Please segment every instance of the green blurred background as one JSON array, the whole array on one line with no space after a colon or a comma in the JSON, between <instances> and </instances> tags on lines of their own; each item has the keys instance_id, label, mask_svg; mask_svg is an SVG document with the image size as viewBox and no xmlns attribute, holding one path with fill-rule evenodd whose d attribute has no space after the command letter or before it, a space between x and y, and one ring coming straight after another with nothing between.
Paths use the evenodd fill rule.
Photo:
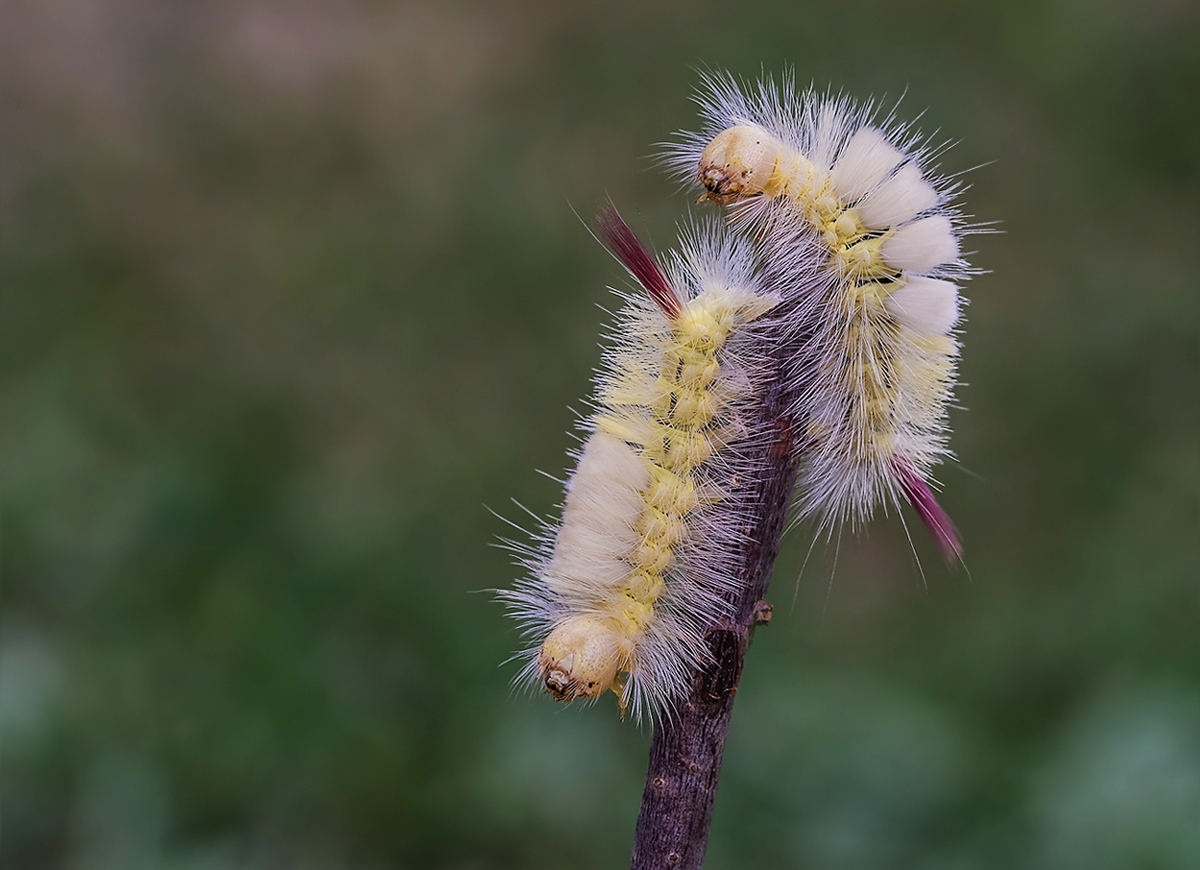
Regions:
<instances>
[{"instance_id":1,"label":"green blurred background","mask_svg":"<svg viewBox=\"0 0 1200 870\"><path fill-rule=\"evenodd\" d=\"M801 567L813 530L794 531L774 575L775 622L757 637L739 694L709 849L709 868L1194 868L1200 865L1200 488L1197 241L1200 236L1200 21L1194 2L662 3L341 3L13 0L0 17L3 123L3 315L0 319L0 709L4 868L603 868L628 862L650 732L619 720L611 701L580 710L510 692L516 632L486 589L508 585L516 572L493 542L517 501L548 514L561 492L533 469L560 473L593 365L609 286L624 278L581 223L609 195L641 233L666 249L691 203L645 159L675 130L696 125L691 97L703 65L752 77L793 64L798 78L863 96L904 96L900 114L960 143L942 159L946 171L970 170L967 211L1005 231L970 239L984 275L973 282L954 444L963 464L944 470L945 503L965 538L968 571L946 569L922 536L923 581L895 516Z\"/></svg>"}]
</instances>

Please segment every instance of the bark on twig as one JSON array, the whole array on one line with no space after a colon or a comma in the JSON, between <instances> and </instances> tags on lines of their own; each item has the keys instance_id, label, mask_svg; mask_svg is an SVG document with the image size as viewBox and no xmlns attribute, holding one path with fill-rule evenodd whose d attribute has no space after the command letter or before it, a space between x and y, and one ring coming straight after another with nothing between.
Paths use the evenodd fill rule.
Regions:
<instances>
[{"instance_id":1,"label":"bark on twig","mask_svg":"<svg viewBox=\"0 0 1200 870\"><path fill-rule=\"evenodd\" d=\"M706 635L713 659L709 667L695 675L689 696L672 717L665 717L654 732L641 808L637 824L631 870L696 870L702 865L730 717L746 651L754 626L769 621L770 609L764 600L785 522L796 474L795 427L787 412L788 400L778 380L765 385L760 411L774 437L756 447L755 467L762 470L753 483L753 502L759 509L748 521L746 548L742 554L742 580L731 611L736 615L728 624L713 625Z\"/></svg>"}]
</instances>

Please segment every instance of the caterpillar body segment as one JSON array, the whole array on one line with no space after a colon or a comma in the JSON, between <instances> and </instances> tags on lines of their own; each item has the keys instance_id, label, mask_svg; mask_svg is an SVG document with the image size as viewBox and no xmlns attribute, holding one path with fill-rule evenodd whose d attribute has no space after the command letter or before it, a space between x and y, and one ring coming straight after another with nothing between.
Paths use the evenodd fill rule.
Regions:
<instances>
[{"instance_id":1,"label":"caterpillar body segment","mask_svg":"<svg viewBox=\"0 0 1200 870\"><path fill-rule=\"evenodd\" d=\"M949 560L962 554L957 535L930 490L931 470L948 455L946 414L956 380L960 299L957 285L970 274L959 250L965 222L953 202L958 187L927 169L929 155L909 129L888 119L878 122L873 107L766 82L747 92L729 78L712 78L698 101L703 109L704 129L669 147L665 160L679 176L701 188L701 198L729 207L731 221L745 225L756 240L766 282L794 304L789 328L803 337L787 373L792 384L796 415L805 425L797 501L801 514L818 516L825 527L866 522L879 504L911 503ZM812 268L812 250L819 250L818 267Z\"/></svg>"},{"instance_id":2,"label":"caterpillar body segment","mask_svg":"<svg viewBox=\"0 0 1200 870\"><path fill-rule=\"evenodd\" d=\"M622 711L658 716L684 693L694 669L708 661L703 629L730 613L728 599L737 582L735 559L740 547L738 513L747 510L739 494L754 472L741 453L759 437L745 413L765 366L759 355L761 324L780 299L759 286L752 248L713 223L691 231L666 267L660 266L613 211L600 218L601 234L646 293L627 296L596 383L594 412L581 423L587 435L567 485L561 523L549 525L524 560L532 575L503 595L538 645L528 651L523 676L563 702L616 692Z\"/></svg>"}]
</instances>

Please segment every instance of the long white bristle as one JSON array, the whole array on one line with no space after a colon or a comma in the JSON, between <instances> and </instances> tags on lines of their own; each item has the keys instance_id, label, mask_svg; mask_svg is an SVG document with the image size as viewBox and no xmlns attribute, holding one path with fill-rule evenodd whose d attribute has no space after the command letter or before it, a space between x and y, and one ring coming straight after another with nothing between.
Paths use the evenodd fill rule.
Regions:
<instances>
[{"instance_id":1,"label":"long white bristle","mask_svg":"<svg viewBox=\"0 0 1200 870\"><path fill-rule=\"evenodd\" d=\"M843 201L850 203L856 202L883 180L892 169L904 159L904 154L890 144L880 131L873 127L864 127L854 134L845 147L833 168L831 176L834 188Z\"/></svg>"},{"instance_id":2,"label":"long white bristle","mask_svg":"<svg viewBox=\"0 0 1200 870\"><path fill-rule=\"evenodd\" d=\"M943 215L935 215L905 225L896 230L893 236L884 240L879 251L888 264L900 270L917 273L927 272L938 266L953 262L959 255L959 243L949 219Z\"/></svg>"},{"instance_id":3,"label":"long white bristle","mask_svg":"<svg viewBox=\"0 0 1200 870\"><path fill-rule=\"evenodd\" d=\"M900 224L937 204L938 196L936 191L923 177L920 168L915 164L910 162L901 167L897 172L869 193L857 208L865 224L872 229L882 229Z\"/></svg>"},{"instance_id":4,"label":"long white bristle","mask_svg":"<svg viewBox=\"0 0 1200 870\"><path fill-rule=\"evenodd\" d=\"M910 278L904 286L890 294L885 303L886 310L901 323L920 336L935 336L947 334L957 323L959 316L959 305L958 288L949 281L920 276Z\"/></svg>"}]
</instances>

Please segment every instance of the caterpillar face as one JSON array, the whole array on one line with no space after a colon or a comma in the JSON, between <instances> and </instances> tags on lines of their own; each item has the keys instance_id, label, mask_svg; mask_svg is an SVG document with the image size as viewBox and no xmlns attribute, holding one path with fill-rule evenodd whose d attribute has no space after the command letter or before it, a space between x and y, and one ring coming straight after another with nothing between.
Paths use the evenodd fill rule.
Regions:
<instances>
[{"instance_id":1,"label":"caterpillar face","mask_svg":"<svg viewBox=\"0 0 1200 870\"><path fill-rule=\"evenodd\" d=\"M701 197L721 204L728 204L769 191L778 161L782 153L782 145L760 127L747 125L738 125L726 129L713 138L701 155L697 176L707 193Z\"/></svg>"},{"instance_id":2,"label":"caterpillar face","mask_svg":"<svg viewBox=\"0 0 1200 870\"><path fill-rule=\"evenodd\" d=\"M605 621L587 616L580 616L568 620L553 631L542 645L538 654L538 668L547 692L560 701L598 697L613 688L622 658L622 649L629 644Z\"/></svg>"}]
</instances>

